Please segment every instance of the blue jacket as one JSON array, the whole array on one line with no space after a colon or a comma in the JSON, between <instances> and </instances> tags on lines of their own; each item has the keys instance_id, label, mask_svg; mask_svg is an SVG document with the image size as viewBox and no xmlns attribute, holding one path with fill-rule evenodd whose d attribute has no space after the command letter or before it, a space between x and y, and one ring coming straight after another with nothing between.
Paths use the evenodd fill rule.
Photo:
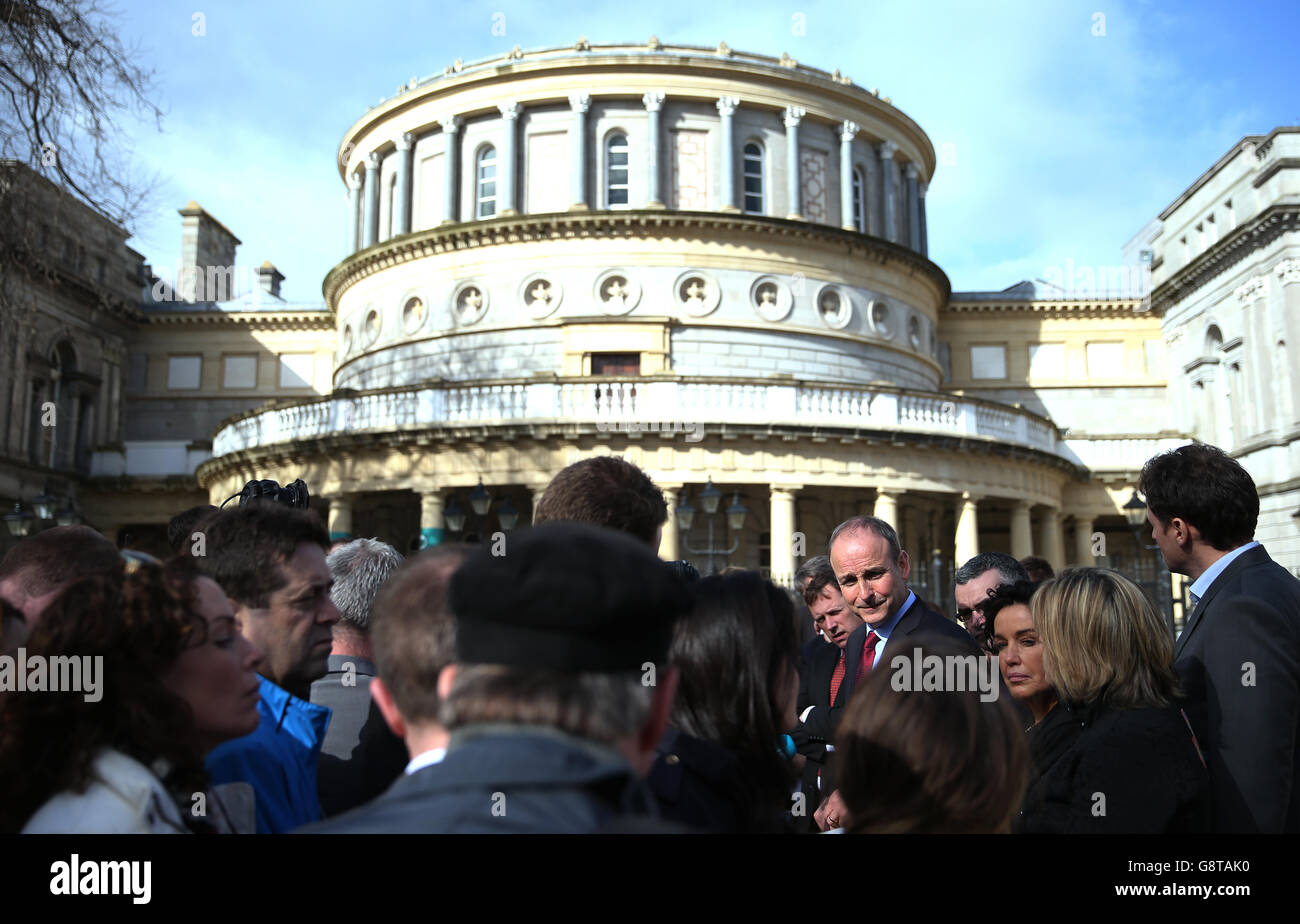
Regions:
<instances>
[{"instance_id":1,"label":"blue jacket","mask_svg":"<svg viewBox=\"0 0 1300 924\"><path fill-rule=\"evenodd\" d=\"M257 833L281 833L323 818L317 794L317 773L319 756L331 715L330 709L302 700L262 677L259 706L260 724L252 734L220 744L207 758L206 765L213 784L241 781L252 785L256 799Z\"/></svg>"},{"instance_id":2,"label":"blue jacket","mask_svg":"<svg viewBox=\"0 0 1300 924\"><path fill-rule=\"evenodd\" d=\"M402 777L375 801L305 830L301 833L677 833L684 829L659 819L648 789L621 755L611 749L548 728L514 725L478 725L454 732L444 761Z\"/></svg>"}]
</instances>

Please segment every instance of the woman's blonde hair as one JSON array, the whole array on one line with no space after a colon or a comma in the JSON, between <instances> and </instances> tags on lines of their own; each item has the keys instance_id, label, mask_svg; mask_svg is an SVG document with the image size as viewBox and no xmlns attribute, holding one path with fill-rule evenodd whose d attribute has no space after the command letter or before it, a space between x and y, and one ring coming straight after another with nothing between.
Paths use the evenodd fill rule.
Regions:
<instances>
[{"instance_id":1,"label":"woman's blonde hair","mask_svg":"<svg viewBox=\"0 0 1300 924\"><path fill-rule=\"evenodd\" d=\"M1158 708L1170 705L1180 694L1173 662L1173 636L1152 603L1133 582L1114 571L1094 568L1068 569L1054 579L1044 583L1031 600L1030 608L1043 645L1047 678L1065 701L1081 705L1100 701L1110 708Z\"/></svg>"}]
</instances>

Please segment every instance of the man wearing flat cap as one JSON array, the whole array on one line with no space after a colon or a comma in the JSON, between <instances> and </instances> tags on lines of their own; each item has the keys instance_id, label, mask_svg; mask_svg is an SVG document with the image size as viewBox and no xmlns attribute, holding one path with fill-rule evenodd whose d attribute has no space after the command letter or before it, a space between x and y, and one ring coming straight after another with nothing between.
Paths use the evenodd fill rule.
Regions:
<instances>
[{"instance_id":1,"label":"man wearing flat cap","mask_svg":"<svg viewBox=\"0 0 1300 924\"><path fill-rule=\"evenodd\" d=\"M444 759L404 776L374 802L304 831L311 833L629 833L681 830L657 820L653 799L643 782L669 715L678 675L667 663L674 621L692 605L686 585L642 543L622 532L558 521L512 533L503 556L485 548L466 559L451 578L448 599L455 621L457 659L437 676L441 724L450 734Z\"/></svg>"}]
</instances>

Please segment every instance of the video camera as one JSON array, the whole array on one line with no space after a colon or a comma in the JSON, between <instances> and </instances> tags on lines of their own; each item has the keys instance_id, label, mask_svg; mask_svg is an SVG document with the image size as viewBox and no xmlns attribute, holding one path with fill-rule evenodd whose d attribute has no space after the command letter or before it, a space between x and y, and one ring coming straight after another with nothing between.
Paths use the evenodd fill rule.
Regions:
<instances>
[{"instance_id":1,"label":"video camera","mask_svg":"<svg viewBox=\"0 0 1300 924\"><path fill-rule=\"evenodd\" d=\"M284 504L292 508L305 510L309 509L310 497L307 485L301 478L286 486L280 486L275 480L259 480L249 481L241 491L227 499L221 506L223 507L238 496L240 506L260 501L268 501Z\"/></svg>"}]
</instances>

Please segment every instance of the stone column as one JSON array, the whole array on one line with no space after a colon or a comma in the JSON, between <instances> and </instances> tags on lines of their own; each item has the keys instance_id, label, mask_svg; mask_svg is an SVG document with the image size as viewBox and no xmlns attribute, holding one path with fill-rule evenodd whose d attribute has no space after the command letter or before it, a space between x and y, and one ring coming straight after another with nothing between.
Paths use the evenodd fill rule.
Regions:
<instances>
[{"instance_id":1,"label":"stone column","mask_svg":"<svg viewBox=\"0 0 1300 924\"><path fill-rule=\"evenodd\" d=\"M847 230L856 230L856 215L853 205L853 172L852 157L853 141L859 126L851 121L846 121L841 124L840 135L841 146L840 153L841 214L841 226ZM866 189L861 192L865 197Z\"/></svg>"},{"instance_id":2,"label":"stone column","mask_svg":"<svg viewBox=\"0 0 1300 924\"><path fill-rule=\"evenodd\" d=\"M574 93L569 96L569 101L573 114L573 121L571 131L571 174L570 178L571 192L571 201L570 210L587 210L589 206L587 197L588 181L587 172L586 117L591 101L591 96L586 93Z\"/></svg>"},{"instance_id":3,"label":"stone column","mask_svg":"<svg viewBox=\"0 0 1300 924\"><path fill-rule=\"evenodd\" d=\"M1096 565L1096 561L1092 551L1092 536L1095 519L1081 515L1074 515L1075 531L1075 565L1082 567L1092 567Z\"/></svg>"},{"instance_id":4,"label":"stone column","mask_svg":"<svg viewBox=\"0 0 1300 924\"><path fill-rule=\"evenodd\" d=\"M957 505L957 524L956 528L954 569L958 568L967 561L979 553L977 510L978 495L963 491Z\"/></svg>"},{"instance_id":5,"label":"stone column","mask_svg":"<svg viewBox=\"0 0 1300 924\"><path fill-rule=\"evenodd\" d=\"M458 177L458 139L459 119L453 115L448 115L439 119L444 137L444 170L443 223L455 222L458 216L457 205Z\"/></svg>"},{"instance_id":6,"label":"stone column","mask_svg":"<svg viewBox=\"0 0 1300 924\"><path fill-rule=\"evenodd\" d=\"M347 245L347 251L349 255L356 252L359 248L361 223L362 217L361 211L362 207L361 199L362 177L356 172L348 175L347 180L350 222L348 230Z\"/></svg>"},{"instance_id":7,"label":"stone column","mask_svg":"<svg viewBox=\"0 0 1300 924\"><path fill-rule=\"evenodd\" d=\"M411 193L412 149L415 139L413 134L403 133L396 142L398 157L393 207L393 236L410 233L411 228Z\"/></svg>"},{"instance_id":8,"label":"stone column","mask_svg":"<svg viewBox=\"0 0 1300 924\"><path fill-rule=\"evenodd\" d=\"M806 113L805 109L791 106L786 108L783 119L786 130L786 139L787 145L786 168L788 211L787 218L795 220L804 220L801 211L800 156L798 126Z\"/></svg>"},{"instance_id":9,"label":"stone column","mask_svg":"<svg viewBox=\"0 0 1300 924\"><path fill-rule=\"evenodd\" d=\"M378 154L372 153L366 157L365 178L365 204L363 249L375 245L378 240L380 189L380 171L381 159Z\"/></svg>"},{"instance_id":10,"label":"stone column","mask_svg":"<svg viewBox=\"0 0 1300 924\"><path fill-rule=\"evenodd\" d=\"M347 541L352 538L353 530L353 497L349 495L339 495L331 498L329 503L328 524L330 542Z\"/></svg>"},{"instance_id":11,"label":"stone column","mask_svg":"<svg viewBox=\"0 0 1300 924\"><path fill-rule=\"evenodd\" d=\"M548 485L544 484L530 488L531 498L531 516L534 518L532 522L535 522L536 511Z\"/></svg>"},{"instance_id":12,"label":"stone column","mask_svg":"<svg viewBox=\"0 0 1300 924\"><path fill-rule=\"evenodd\" d=\"M715 103L720 117L720 175L721 179L720 210L726 212L737 212L743 209L737 205L735 162L735 151L733 137L733 116L740 101L738 97L722 97Z\"/></svg>"},{"instance_id":13,"label":"stone column","mask_svg":"<svg viewBox=\"0 0 1300 924\"><path fill-rule=\"evenodd\" d=\"M923 256L928 256L928 237L926 219L926 194L928 190L928 183L919 183L918 188L918 210L920 251Z\"/></svg>"},{"instance_id":14,"label":"stone column","mask_svg":"<svg viewBox=\"0 0 1300 924\"><path fill-rule=\"evenodd\" d=\"M771 567L770 578L772 582L780 586L791 585L796 568L793 554L795 501L796 492L794 488L773 486L771 487L770 508L770 537Z\"/></svg>"},{"instance_id":15,"label":"stone column","mask_svg":"<svg viewBox=\"0 0 1300 924\"><path fill-rule=\"evenodd\" d=\"M444 540L445 530L444 507L445 502L441 494L435 491L421 493L420 538L420 549L428 548L441 544Z\"/></svg>"},{"instance_id":16,"label":"stone column","mask_svg":"<svg viewBox=\"0 0 1300 924\"><path fill-rule=\"evenodd\" d=\"M910 248L917 252L921 250L920 241L918 171L915 164L909 162L905 168L905 175L907 183L908 235Z\"/></svg>"},{"instance_id":17,"label":"stone column","mask_svg":"<svg viewBox=\"0 0 1300 924\"><path fill-rule=\"evenodd\" d=\"M520 113L520 105L513 102L499 105L498 109L503 119L501 143L501 155L498 165L498 182L499 203L498 216L508 216L517 214L515 181L517 169L516 141L517 137L517 120Z\"/></svg>"},{"instance_id":18,"label":"stone column","mask_svg":"<svg viewBox=\"0 0 1300 924\"><path fill-rule=\"evenodd\" d=\"M666 561L675 561L681 559L680 546L680 539L677 521L676 508L680 500L681 484L664 484L660 483L659 486L665 498L667 505L668 518L664 525L659 551L660 558Z\"/></svg>"},{"instance_id":19,"label":"stone column","mask_svg":"<svg viewBox=\"0 0 1300 924\"><path fill-rule=\"evenodd\" d=\"M666 97L662 91L652 91L643 95L643 100L647 113L647 137L646 160L647 194L647 207L662 208L664 204L660 188L659 154L660 148L660 112Z\"/></svg>"},{"instance_id":20,"label":"stone column","mask_svg":"<svg viewBox=\"0 0 1300 924\"><path fill-rule=\"evenodd\" d=\"M1042 517L1043 547L1041 557L1045 558L1057 572L1064 567L1064 559L1061 510L1056 507L1047 507Z\"/></svg>"},{"instance_id":21,"label":"stone column","mask_svg":"<svg viewBox=\"0 0 1300 924\"><path fill-rule=\"evenodd\" d=\"M872 515L890 524L897 532L898 526L897 517L898 505L897 501L899 492L892 490L880 488L877 491Z\"/></svg>"},{"instance_id":22,"label":"stone column","mask_svg":"<svg viewBox=\"0 0 1300 924\"><path fill-rule=\"evenodd\" d=\"M897 145L889 141L882 141L877 146L880 166L882 223L882 237L892 242L897 242L897 223L895 213L894 186L894 154L898 149Z\"/></svg>"},{"instance_id":23,"label":"stone column","mask_svg":"<svg viewBox=\"0 0 1300 924\"><path fill-rule=\"evenodd\" d=\"M1031 505L1026 501L1021 500L1014 502L1011 513L1010 528L1011 537L1010 542L1011 547L1010 554L1018 560L1029 556L1033 554L1031 527Z\"/></svg>"}]
</instances>

